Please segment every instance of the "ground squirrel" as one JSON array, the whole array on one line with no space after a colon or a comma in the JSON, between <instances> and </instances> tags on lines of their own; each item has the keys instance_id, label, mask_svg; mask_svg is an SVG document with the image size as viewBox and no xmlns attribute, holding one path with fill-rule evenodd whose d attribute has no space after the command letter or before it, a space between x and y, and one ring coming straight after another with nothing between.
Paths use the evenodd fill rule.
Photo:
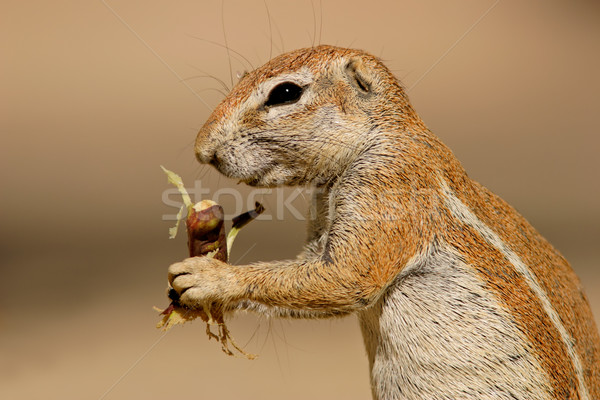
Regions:
<instances>
[{"instance_id":1,"label":"ground squirrel","mask_svg":"<svg viewBox=\"0 0 600 400\"><path fill-rule=\"evenodd\" d=\"M377 399L600 399L600 341L591 310L580 283L566 260L511 206L469 177L449 149L432 134L414 111L401 85L379 59L361 51L320 45L283 54L245 75L219 105L198 134L195 149L199 162L212 164L223 174L254 186L311 185L318 187L316 219L309 224L308 242L298 259L236 266L204 257L188 259L169 267L169 282L183 305L194 308L212 302L229 310L250 309L275 316L317 318L358 314L370 365L372 394Z\"/></svg>"}]
</instances>

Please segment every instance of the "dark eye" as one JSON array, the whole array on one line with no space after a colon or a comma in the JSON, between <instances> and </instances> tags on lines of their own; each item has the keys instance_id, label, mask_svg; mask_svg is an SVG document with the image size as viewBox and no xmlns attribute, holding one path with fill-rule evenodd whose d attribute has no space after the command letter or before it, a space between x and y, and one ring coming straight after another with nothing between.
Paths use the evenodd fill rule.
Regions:
<instances>
[{"instance_id":1,"label":"dark eye","mask_svg":"<svg viewBox=\"0 0 600 400\"><path fill-rule=\"evenodd\" d=\"M303 88L294 83L290 82L284 82L274 87L269 94L267 101L265 102L265 106L274 106L290 104L297 102L300 98L303 92Z\"/></svg>"}]
</instances>

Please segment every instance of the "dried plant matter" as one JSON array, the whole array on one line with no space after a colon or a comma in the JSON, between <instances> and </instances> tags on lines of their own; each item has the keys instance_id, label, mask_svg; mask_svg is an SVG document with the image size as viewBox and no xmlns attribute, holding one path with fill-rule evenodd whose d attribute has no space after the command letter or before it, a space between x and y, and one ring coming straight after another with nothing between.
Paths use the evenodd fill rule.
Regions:
<instances>
[{"instance_id":1,"label":"dried plant matter","mask_svg":"<svg viewBox=\"0 0 600 400\"><path fill-rule=\"evenodd\" d=\"M211 257L227 263L232 244L240 229L263 212L265 208L259 203L255 203L255 209L242 214L234 218L232 228L226 236L225 232L223 207L210 200L204 200L193 205L180 177L173 172L161 167L168 177L169 182L175 185L181 193L184 204L178 213L176 226L169 230L170 238L175 238L179 223L187 209L186 225L188 238L188 248L190 257ZM215 304L204 304L202 308L189 308L181 306L178 301L177 293L171 289L168 294L171 302L167 308L163 310L157 309L163 317L156 327L166 330L177 324L182 324L200 317L206 324L206 332L210 340L214 338L221 343L223 351L229 355L234 355L234 350L249 359L253 359L257 356L245 352L233 339L224 321L224 311ZM211 330L211 326L217 326L217 334Z\"/></svg>"}]
</instances>

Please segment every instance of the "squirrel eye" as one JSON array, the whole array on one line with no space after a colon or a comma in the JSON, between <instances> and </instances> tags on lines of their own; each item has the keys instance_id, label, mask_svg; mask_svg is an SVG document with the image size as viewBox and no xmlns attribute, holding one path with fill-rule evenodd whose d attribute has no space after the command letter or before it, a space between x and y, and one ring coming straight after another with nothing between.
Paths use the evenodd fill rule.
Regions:
<instances>
[{"instance_id":1,"label":"squirrel eye","mask_svg":"<svg viewBox=\"0 0 600 400\"><path fill-rule=\"evenodd\" d=\"M284 82L274 87L269 94L267 101L265 102L265 106L274 106L290 104L297 102L300 98L303 92L303 88L294 83L290 82Z\"/></svg>"}]
</instances>

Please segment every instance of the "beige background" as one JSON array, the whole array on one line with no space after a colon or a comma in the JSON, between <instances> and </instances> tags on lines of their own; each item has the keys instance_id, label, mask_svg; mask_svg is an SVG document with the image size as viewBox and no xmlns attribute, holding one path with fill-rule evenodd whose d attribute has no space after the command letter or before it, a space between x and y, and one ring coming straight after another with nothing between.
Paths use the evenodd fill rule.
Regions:
<instances>
[{"instance_id":1,"label":"beige background","mask_svg":"<svg viewBox=\"0 0 600 400\"><path fill-rule=\"evenodd\" d=\"M190 185L196 180L213 193L221 187L249 191L195 163L192 153L194 135L222 96L213 89L222 87L214 80L198 76L210 73L230 85L232 75L247 68L232 53L230 74L227 51L209 41L224 43L224 30L230 47L246 56L255 67L281 51L323 43L362 48L382 57L409 89L412 102L430 127L454 150L472 176L511 202L569 258L585 284L596 315L600 316L599 185L600 8L595 1L510 0L497 2L480 0L434 1L267 1L271 30L264 1L177 1L65 1L3 2L0 29L1 171L2 175L0 239L0 398L154 399L175 398L224 399L311 398L368 399L367 363L355 318L327 321L268 321L251 315L238 317L230 325L236 339L261 357L253 362L224 356L215 342L208 342L200 322L164 334L153 328L158 319L151 307L167 305L164 294L167 264L185 257L185 239L167 240L168 223L160 217L174 211L160 199L168 185L157 165L163 164L180 173ZM232 259L240 263L292 256L301 246L304 225L288 209L281 220L255 222L241 234ZM277 194L261 197L276 218ZM236 206L232 196L221 199L229 209ZM302 210L306 202L300 196L292 203Z\"/></svg>"}]
</instances>

